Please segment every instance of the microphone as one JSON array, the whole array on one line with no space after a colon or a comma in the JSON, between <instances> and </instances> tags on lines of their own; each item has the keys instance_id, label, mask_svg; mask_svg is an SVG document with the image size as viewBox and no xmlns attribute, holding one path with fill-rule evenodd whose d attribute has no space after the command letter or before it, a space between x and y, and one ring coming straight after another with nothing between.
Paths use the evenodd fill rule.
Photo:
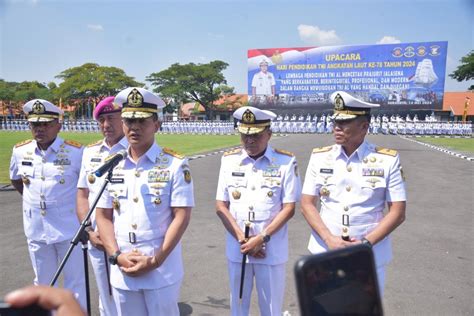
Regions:
<instances>
[{"instance_id":1,"label":"microphone","mask_svg":"<svg viewBox=\"0 0 474 316\"><path fill-rule=\"evenodd\" d=\"M127 157L127 152L126 150L122 150L106 159L105 163L99 168L94 172L95 176L100 177L102 176L111 169L113 169L119 162Z\"/></svg>"}]
</instances>

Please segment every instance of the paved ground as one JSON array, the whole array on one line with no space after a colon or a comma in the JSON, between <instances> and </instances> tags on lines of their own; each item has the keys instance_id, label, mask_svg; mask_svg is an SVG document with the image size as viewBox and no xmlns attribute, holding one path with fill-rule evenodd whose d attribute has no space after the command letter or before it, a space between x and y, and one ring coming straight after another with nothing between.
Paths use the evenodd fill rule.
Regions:
<instances>
[{"instance_id":1,"label":"paved ground","mask_svg":"<svg viewBox=\"0 0 474 316\"><path fill-rule=\"evenodd\" d=\"M474 313L473 296L473 263L474 251L472 242L473 212L473 193L474 163L395 136L369 136L370 140L379 145L399 150L407 179L409 199L406 222L393 233L394 249L394 259L389 267L384 302L384 310L387 315L458 315ZM220 155L212 155L191 161L191 166L195 183L196 204L190 226L185 234L183 245L186 274L182 287L180 309L182 315L228 315L229 309L227 272L224 250L224 228L214 212L214 201ZM0 296L11 290L31 283L33 276L21 223L20 196L15 192L0 192L0 198L3 206L0 224ZM310 230L299 211L290 222L290 258L287 268L287 281L285 307L292 315L299 315L293 275L293 264L300 256L308 254L306 248ZM298 159L301 172L304 176L310 152L313 147L331 144L331 135L289 135L291 136L272 139L273 146L294 152ZM97 315L97 293L92 281L93 314ZM259 315L255 301L252 307L252 315Z\"/></svg>"}]
</instances>

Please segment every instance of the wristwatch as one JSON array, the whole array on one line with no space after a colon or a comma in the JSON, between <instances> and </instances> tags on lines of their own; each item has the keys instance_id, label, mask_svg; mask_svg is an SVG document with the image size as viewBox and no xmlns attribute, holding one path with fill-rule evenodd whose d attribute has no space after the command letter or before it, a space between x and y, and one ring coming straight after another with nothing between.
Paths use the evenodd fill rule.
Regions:
<instances>
[{"instance_id":1,"label":"wristwatch","mask_svg":"<svg viewBox=\"0 0 474 316\"><path fill-rule=\"evenodd\" d=\"M362 244L364 244L370 247L371 249L372 247L372 243L368 240L366 238L362 238L361 240Z\"/></svg>"},{"instance_id":2,"label":"wristwatch","mask_svg":"<svg viewBox=\"0 0 474 316\"><path fill-rule=\"evenodd\" d=\"M267 243L270 241L271 237L271 236L264 231L264 232L261 233L261 235L263 239L264 242Z\"/></svg>"},{"instance_id":3,"label":"wristwatch","mask_svg":"<svg viewBox=\"0 0 474 316\"><path fill-rule=\"evenodd\" d=\"M111 265L117 265L118 261L118 257L121 253L121 251L119 250L117 251L112 255L108 257L108 260Z\"/></svg>"}]
</instances>

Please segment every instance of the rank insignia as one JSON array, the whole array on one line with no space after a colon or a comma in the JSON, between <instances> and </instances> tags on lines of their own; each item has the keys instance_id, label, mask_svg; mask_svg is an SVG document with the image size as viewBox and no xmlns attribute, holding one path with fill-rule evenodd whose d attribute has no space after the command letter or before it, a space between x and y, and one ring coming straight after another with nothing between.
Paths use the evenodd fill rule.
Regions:
<instances>
[{"instance_id":1,"label":"rank insignia","mask_svg":"<svg viewBox=\"0 0 474 316\"><path fill-rule=\"evenodd\" d=\"M232 192L232 195L235 200L236 200L240 199L241 195L241 192L237 190L236 190Z\"/></svg>"},{"instance_id":2,"label":"rank insignia","mask_svg":"<svg viewBox=\"0 0 474 316\"><path fill-rule=\"evenodd\" d=\"M92 173L88 175L88 182L91 184L95 183L96 178L94 174L93 175Z\"/></svg>"},{"instance_id":3,"label":"rank insignia","mask_svg":"<svg viewBox=\"0 0 474 316\"><path fill-rule=\"evenodd\" d=\"M192 182L190 181L192 180L190 171L186 169L187 170L183 170L185 182L188 183Z\"/></svg>"},{"instance_id":4,"label":"rank insignia","mask_svg":"<svg viewBox=\"0 0 474 316\"><path fill-rule=\"evenodd\" d=\"M330 191L325 187L323 187L322 189L321 187L320 194L322 196L328 196L330 195Z\"/></svg>"}]
</instances>

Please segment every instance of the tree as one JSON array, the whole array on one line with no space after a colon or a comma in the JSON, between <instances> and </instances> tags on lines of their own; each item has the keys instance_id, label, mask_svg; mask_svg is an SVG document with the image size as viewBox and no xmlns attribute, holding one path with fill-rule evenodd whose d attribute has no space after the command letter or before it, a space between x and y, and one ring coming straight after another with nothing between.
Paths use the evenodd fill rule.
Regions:
<instances>
[{"instance_id":1,"label":"tree","mask_svg":"<svg viewBox=\"0 0 474 316\"><path fill-rule=\"evenodd\" d=\"M460 61L461 63L455 71L449 75L451 78L455 79L460 82L466 80L470 80L474 78L474 50L472 50L469 54L463 57L462 57ZM467 89L470 90L474 90L474 85L472 85Z\"/></svg>"},{"instance_id":2,"label":"tree","mask_svg":"<svg viewBox=\"0 0 474 316\"><path fill-rule=\"evenodd\" d=\"M228 64L218 59L207 64L197 64L191 63L183 65L176 63L170 66L169 68L162 71L150 74L146 79L154 87L153 91L159 93L162 97L172 99L177 103L197 102L203 106L206 112L206 117L209 119L213 118L213 111L217 109L213 102L219 99L222 94L228 94L233 93L233 88L226 85L227 83L222 71L227 68Z\"/></svg>"},{"instance_id":3,"label":"tree","mask_svg":"<svg viewBox=\"0 0 474 316\"><path fill-rule=\"evenodd\" d=\"M144 87L142 83L135 81L133 77L128 77L123 70L115 67L107 67L92 63L86 63L84 65L67 69L55 77L64 81L56 88L56 95L64 100L95 97L102 97L117 94L119 91L131 86Z\"/></svg>"}]
</instances>

